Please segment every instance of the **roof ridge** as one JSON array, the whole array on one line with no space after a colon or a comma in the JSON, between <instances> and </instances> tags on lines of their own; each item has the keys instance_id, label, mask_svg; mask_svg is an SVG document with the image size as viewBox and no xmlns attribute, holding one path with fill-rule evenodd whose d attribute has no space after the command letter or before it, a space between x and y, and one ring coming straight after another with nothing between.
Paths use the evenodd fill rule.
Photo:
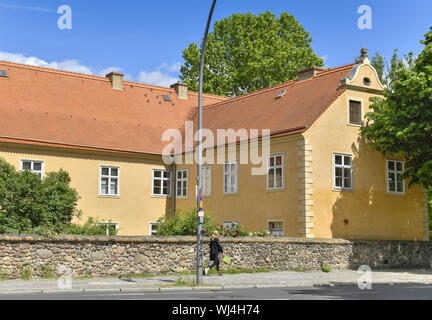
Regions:
<instances>
[{"instance_id":1,"label":"roof ridge","mask_svg":"<svg viewBox=\"0 0 432 320\"><path fill-rule=\"evenodd\" d=\"M50 68L14 62L2 60L0 60L0 64L3 64L16 67L29 69L34 70L38 70L51 73L67 75L72 76L106 82L110 80L104 76L100 76L70 71L59 69ZM124 80L124 84L132 85L163 90L173 92L175 92L175 90L171 88L139 82L134 81ZM209 97L213 97L226 100L228 97L211 94L204 93L202 94ZM190 91L188 92L198 96L198 93L194 91Z\"/></svg>"},{"instance_id":2,"label":"roof ridge","mask_svg":"<svg viewBox=\"0 0 432 320\"><path fill-rule=\"evenodd\" d=\"M292 85L310 80L317 77L330 74L330 73L337 72L343 69L354 66L355 64L356 63L353 63L349 64L330 69L329 70L320 72L312 78L303 80L303 81L290 80L286 82L280 84L265 88L246 94L236 97L215 103L205 107L203 107L203 110L211 109L211 108L219 106L229 102L236 101L246 98L269 91L282 87Z\"/></svg>"},{"instance_id":3,"label":"roof ridge","mask_svg":"<svg viewBox=\"0 0 432 320\"><path fill-rule=\"evenodd\" d=\"M224 103L241 100L242 99L250 97L256 95L279 88L280 87L287 86L295 83L297 81L293 80L288 80L290 81L286 82L280 84L265 88L249 93L239 96L226 100L217 103L204 107L203 106L203 110L218 106Z\"/></svg>"}]
</instances>

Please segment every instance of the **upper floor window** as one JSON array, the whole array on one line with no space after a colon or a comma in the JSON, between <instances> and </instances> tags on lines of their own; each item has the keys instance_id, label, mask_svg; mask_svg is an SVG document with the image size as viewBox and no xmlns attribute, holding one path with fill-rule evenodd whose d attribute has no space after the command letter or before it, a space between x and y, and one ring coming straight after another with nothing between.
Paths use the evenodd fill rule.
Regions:
<instances>
[{"instance_id":1,"label":"upper floor window","mask_svg":"<svg viewBox=\"0 0 432 320\"><path fill-rule=\"evenodd\" d=\"M333 157L334 157L333 162L334 162L333 167L334 167L333 171L334 177L334 188L337 189L348 190L352 190L352 156L350 155L338 154L334 154Z\"/></svg>"},{"instance_id":2,"label":"upper floor window","mask_svg":"<svg viewBox=\"0 0 432 320\"><path fill-rule=\"evenodd\" d=\"M203 166L203 194L204 196L208 196L212 194L212 166Z\"/></svg>"},{"instance_id":3,"label":"upper floor window","mask_svg":"<svg viewBox=\"0 0 432 320\"><path fill-rule=\"evenodd\" d=\"M238 188L237 183L238 185L238 166L237 162L230 162L224 164L224 193L228 194L231 193L236 193Z\"/></svg>"},{"instance_id":4,"label":"upper floor window","mask_svg":"<svg viewBox=\"0 0 432 320\"><path fill-rule=\"evenodd\" d=\"M177 171L177 175L176 179L177 187L176 189L177 197L187 197L188 195L188 170L186 169L182 169Z\"/></svg>"},{"instance_id":5,"label":"upper floor window","mask_svg":"<svg viewBox=\"0 0 432 320\"><path fill-rule=\"evenodd\" d=\"M119 194L119 167L107 166L101 166L100 169L100 195L107 196L118 196Z\"/></svg>"},{"instance_id":6,"label":"upper floor window","mask_svg":"<svg viewBox=\"0 0 432 320\"><path fill-rule=\"evenodd\" d=\"M361 102L357 101L350 100L349 103L349 122L350 124L361 125L362 123L362 110L361 106L362 106Z\"/></svg>"},{"instance_id":7,"label":"upper floor window","mask_svg":"<svg viewBox=\"0 0 432 320\"><path fill-rule=\"evenodd\" d=\"M282 189L283 187L283 157L282 153L277 155L273 155L269 156L268 161L267 189Z\"/></svg>"},{"instance_id":8,"label":"upper floor window","mask_svg":"<svg viewBox=\"0 0 432 320\"><path fill-rule=\"evenodd\" d=\"M23 171L29 171L36 175L41 179L43 178L43 171L44 163L43 161L31 160L21 160L21 166L20 170Z\"/></svg>"},{"instance_id":9,"label":"upper floor window","mask_svg":"<svg viewBox=\"0 0 432 320\"><path fill-rule=\"evenodd\" d=\"M153 175L152 179L153 183L152 190L152 195L161 196L170 196L171 194L171 171L159 169L154 169L153 171Z\"/></svg>"},{"instance_id":10,"label":"upper floor window","mask_svg":"<svg viewBox=\"0 0 432 320\"><path fill-rule=\"evenodd\" d=\"M403 194L404 192L404 181L401 177L404 171L404 163L403 161L391 160L387 160L387 191L390 193L399 193Z\"/></svg>"}]
</instances>

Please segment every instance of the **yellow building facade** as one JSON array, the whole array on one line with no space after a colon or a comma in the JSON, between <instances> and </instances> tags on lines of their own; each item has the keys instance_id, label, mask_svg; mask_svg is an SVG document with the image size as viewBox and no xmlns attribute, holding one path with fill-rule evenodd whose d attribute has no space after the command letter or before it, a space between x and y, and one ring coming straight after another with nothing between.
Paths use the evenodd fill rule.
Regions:
<instances>
[{"instance_id":1,"label":"yellow building facade","mask_svg":"<svg viewBox=\"0 0 432 320\"><path fill-rule=\"evenodd\" d=\"M398 177L405 162L397 156L388 158L370 149L359 135L364 115L369 111L370 97L381 97L383 88L367 56L355 64L331 70L313 68L301 73L297 80L242 97L230 99L209 96L204 111L204 127L214 131L219 128L271 129L270 154L264 157L267 175L252 175L252 170L256 165L240 163L240 146L248 145L249 140L237 145L236 159L222 163L204 164L205 172L204 209L219 223L244 225L251 231L269 230L275 236L321 238L428 240L427 202L425 189L415 186L409 189L407 181L400 181ZM145 87L139 97L144 100L139 108L150 106L149 113L140 119L103 119L103 113L90 116L93 123L105 121L93 130L99 132L109 128L114 134L122 123L129 122L123 131L118 131L125 141L93 138L92 143L79 143L73 140L75 135L60 137L58 132L46 132L47 136L33 137L26 132L9 134L0 130L0 156L20 170L29 169L43 175L50 171L65 170L71 175L71 186L77 190L80 196L78 207L82 212L81 223L89 217L115 224L119 235L152 235L155 222L161 217L173 213L174 209L191 210L196 206L196 164L165 165L162 159L162 130L179 126L187 120L196 120L195 94L185 92L184 85L170 89ZM122 82L117 95L136 94L140 84ZM108 80L93 78L84 81L98 81L98 90L113 90ZM138 131L155 112L162 112L151 120L153 127L146 132ZM0 69L9 68L12 80L14 68L25 68L0 62ZM77 85L76 75L64 74L71 79L71 85ZM163 112L171 112L170 118L163 123ZM68 112L61 117L72 119L76 115ZM124 97L120 97L118 103L128 105ZM3 87L11 90L0 80L0 95ZM52 110L44 112L42 116L49 116ZM55 135L56 139L48 140L49 134ZM114 144L124 142L124 149ZM150 142L141 145L141 138ZM160 147L149 149L152 144ZM77 130L71 125L70 130Z\"/></svg>"}]
</instances>

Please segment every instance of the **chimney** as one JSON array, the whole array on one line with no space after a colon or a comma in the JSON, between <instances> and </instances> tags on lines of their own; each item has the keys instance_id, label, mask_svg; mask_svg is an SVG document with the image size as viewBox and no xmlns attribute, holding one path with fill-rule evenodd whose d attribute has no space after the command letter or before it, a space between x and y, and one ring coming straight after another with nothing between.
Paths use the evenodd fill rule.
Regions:
<instances>
[{"instance_id":1,"label":"chimney","mask_svg":"<svg viewBox=\"0 0 432 320\"><path fill-rule=\"evenodd\" d=\"M112 89L117 90L123 91L123 76L125 76L121 73L116 72L112 72L108 74L105 77L109 79L111 83Z\"/></svg>"},{"instance_id":2,"label":"chimney","mask_svg":"<svg viewBox=\"0 0 432 320\"><path fill-rule=\"evenodd\" d=\"M175 89L178 99L185 100L189 99L188 98L188 85L184 83L178 82L176 83L171 85L170 87Z\"/></svg>"},{"instance_id":3,"label":"chimney","mask_svg":"<svg viewBox=\"0 0 432 320\"><path fill-rule=\"evenodd\" d=\"M296 81L301 81L313 78L314 76L320 72L324 71L327 69L316 67L312 67L310 68L304 69L298 72L297 75Z\"/></svg>"}]
</instances>

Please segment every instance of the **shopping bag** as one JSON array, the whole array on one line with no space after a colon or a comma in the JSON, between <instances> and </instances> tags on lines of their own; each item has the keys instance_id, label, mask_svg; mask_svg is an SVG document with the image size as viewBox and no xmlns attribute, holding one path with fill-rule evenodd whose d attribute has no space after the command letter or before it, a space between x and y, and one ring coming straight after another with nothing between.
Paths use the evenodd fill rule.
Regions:
<instances>
[{"instance_id":1,"label":"shopping bag","mask_svg":"<svg viewBox=\"0 0 432 320\"><path fill-rule=\"evenodd\" d=\"M224 263L230 265L231 263L231 257L227 254L226 253L222 260Z\"/></svg>"}]
</instances>

